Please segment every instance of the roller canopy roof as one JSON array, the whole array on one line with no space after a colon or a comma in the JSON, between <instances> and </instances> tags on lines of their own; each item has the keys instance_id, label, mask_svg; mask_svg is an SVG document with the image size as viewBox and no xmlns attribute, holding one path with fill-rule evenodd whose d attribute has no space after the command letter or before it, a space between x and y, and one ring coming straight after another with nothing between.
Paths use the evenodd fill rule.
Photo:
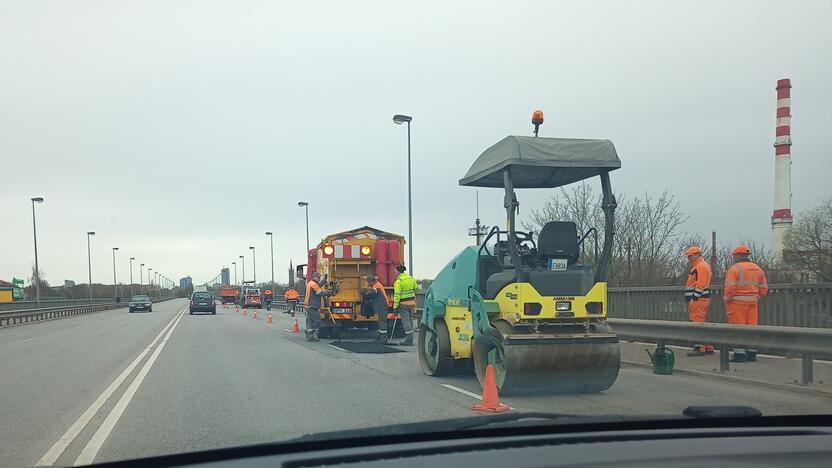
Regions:
<instances>
[{"instance_id":1,"label":"roller canopy roof","mask_svg":"<svg viewBox=\"0 0 832 468\"><path fill-rule=\"evenodd\" d=\"M479 156L463 178L458 183L463 186L484 187L504 187L503 178L503 170L507 167L511 167L511 178L515 188L549 188L562 186L599 175L602 171L610 171L621 167L621 162L611 141L598 139L574 139L519 136L508 136L489 148Z\"/></svg>"}]
</instances>

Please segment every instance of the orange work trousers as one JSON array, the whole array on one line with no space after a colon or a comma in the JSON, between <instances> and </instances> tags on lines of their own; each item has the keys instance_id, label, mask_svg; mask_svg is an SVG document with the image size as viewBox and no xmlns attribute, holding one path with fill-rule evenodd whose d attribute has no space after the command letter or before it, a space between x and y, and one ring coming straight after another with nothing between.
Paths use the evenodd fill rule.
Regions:
<instances>
[{"instance_id":1,"label":"orange work trousers","mask_svg":"<svg viewBox=\"0 0 832 468\"><path fill-rule=\"evenodd\" d=\"M697 300L689 300L688 305L689 319L693 322L705 322L707 317L707 313L710 301L710 298L701 298ZM696 344L693 348L706 353L712 353L714 349L713 345L705 344Z\"/></svg>"},{"instance_id":2,"label":"orange work trousers","mask_svg":"<svg viewBox=\"0 0 832 468\"><path fill-rule=\"evenodd\" d=\"M730 324L753 325L758 325L758 301L729 301L726 305L727 318Z\"/></svg>"},{"instance_id":3,"label":"orange work trousers","mask_svg":"<svg viewBox=\"0 0 832 468\"><path fill-rule=\"evenodd\" d=\"M701 298L697 300L689 300L688 305L689 319L693 322L705 322L710 301L710 298Z\"/></svg>"}]
</instances>

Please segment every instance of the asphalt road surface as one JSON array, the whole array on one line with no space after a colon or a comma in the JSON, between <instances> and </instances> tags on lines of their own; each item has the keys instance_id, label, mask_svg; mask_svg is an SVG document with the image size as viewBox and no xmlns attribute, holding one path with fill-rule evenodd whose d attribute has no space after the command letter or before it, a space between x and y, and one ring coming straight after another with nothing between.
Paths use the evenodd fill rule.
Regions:
<instances>
[{"instance_id":1,"label":"asphalt road surface","mask_svg":"<svg viewBox=\"0 0 832 468\"><path fill-rule=\"evenodd\" d=\"M256 319L219 307L217 315L188 315L185 299L154 304L154 312L128 314L124 308L77 317L0 329L0 466L69 465L246 444L286 440L309 433L474 415L470 408L478 400L479 386L472 375L430 379L422 374L414 348L395 354L354 354L337 348L327 340L308 344L302 334L291 334L292 319L278 310L272 311L274 324L266 323L266 310ZM690 375L656 376L643 366L624 366L615 385L603 394L507 397L502 400L517 410L585 414L680 414L687 405L750 405L768 414L832 412L832 397L829 393L800 391Z\"/></svg>"}]
</instances>

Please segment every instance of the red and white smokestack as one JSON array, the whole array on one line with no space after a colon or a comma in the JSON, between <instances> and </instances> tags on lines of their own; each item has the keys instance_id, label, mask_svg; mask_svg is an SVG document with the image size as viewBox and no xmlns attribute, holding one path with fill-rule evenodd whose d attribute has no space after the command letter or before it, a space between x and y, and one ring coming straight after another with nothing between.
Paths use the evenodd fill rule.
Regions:
<instances>
[{"instance_id":1,"label":"red and white smokestack","mask_svg":"<svg viewBox=\"0 0 832 468\"><path fill-rule=\"evenodd\" d=\"M790 79L782 79L777 81L776 139L774 144L775 150L775 166L774 209L771 220L772 228L772 251L775 261L781 261L783 257L784 236L792 224L791 201L791 186L790 171L791 161L790 148L792 143L790 128L791 111L790 98Z\"/></svg>"}]
</instances>

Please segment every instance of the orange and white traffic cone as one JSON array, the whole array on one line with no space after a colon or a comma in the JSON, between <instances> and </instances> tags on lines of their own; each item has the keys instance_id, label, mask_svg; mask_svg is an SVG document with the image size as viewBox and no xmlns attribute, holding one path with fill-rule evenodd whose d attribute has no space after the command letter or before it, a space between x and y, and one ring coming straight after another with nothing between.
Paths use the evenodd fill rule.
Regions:
<instances>
[{"instance_id":1,"label":"orange and white traffic cone","mask_svg":"<svg viewBox=\"0 0 832 468\"><path fill-rule=\"evenodd\" d=\"M257 319L257 309L254 309L253 312L252 317L253 319Z\"/></svg>"},{"instance_id":2,"label":"orange and white traffic cone","mask_svg":"<svg viewBox=\"0 0 832 468\"><path fill-rule=\"evenodd\" d=\"M292 332L293 333L299 333L299 327L298 323L297 318L295 318L293 327Z\"/></svg>"},{"instance_id":3,"label":"orange and white traffic cone","mask_svg":"<svg viewBox=\"0 0 832 468\"><path fill-rule=\"evenodd\" d=\"M267 322L268 324L272 324L273 322L272 315L270 312L268 315Z\"/></svg>"},{"instance_id":4,"label":"orange and white traffic cone","mask_svg":"<svg viewBox=\"0 0 832 468\"><path fill-rule=\"evenodd\" d=\"M493 364L488 364L486 370L481 401L481 403L473 405L472 409L476 411L497 413L507 411L511 408L507 405L500 403L493 368Z\"/></svg>"},{"instance_id":5,"label":"orange and white traffic cone","mask_svg":"<svg viewBox=\"0 0 832 468\"><path fill-rule=\"evenodd\" d=\"M243 310L243 316L247 316L248 315L247 310L248 309L244 307Z\"/></svg>"}]
</instances>

